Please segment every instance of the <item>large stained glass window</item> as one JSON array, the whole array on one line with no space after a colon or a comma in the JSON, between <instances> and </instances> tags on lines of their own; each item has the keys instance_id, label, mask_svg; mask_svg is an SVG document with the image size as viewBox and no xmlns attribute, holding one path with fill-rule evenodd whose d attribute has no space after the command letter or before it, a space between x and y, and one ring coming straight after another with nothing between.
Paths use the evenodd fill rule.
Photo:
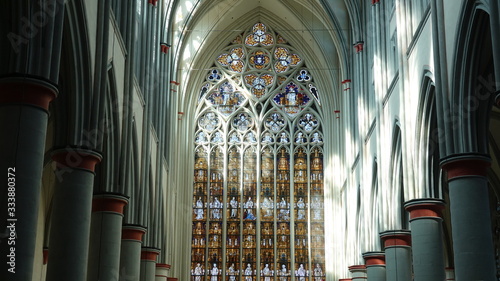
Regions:
<instances>
[{"instance_id":1,"label":"large stained glass window","mask_svg":"<svg viewBox=\"0 0 500 281\"><path fill-rule=\"evenodd\" d=\"M200 87L195 144L195 158L193 192L191 267L191 281L198 281L244 281L293 281L320 281L325 279L324 201L323 166L323 143L320 96L313 77L301 55L279 34L274 32L263 23L258 23L246 32L238 36L217 56Z\"/></svg>"}]
</instances>

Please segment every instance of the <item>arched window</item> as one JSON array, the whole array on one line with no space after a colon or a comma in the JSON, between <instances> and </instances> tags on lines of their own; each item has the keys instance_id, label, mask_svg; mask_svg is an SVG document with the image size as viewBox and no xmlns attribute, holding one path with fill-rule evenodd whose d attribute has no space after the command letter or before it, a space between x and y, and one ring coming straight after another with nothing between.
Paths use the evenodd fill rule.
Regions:
<instances>
[{"instance_id":1,"label":"arched window","mask_svg":"<svg viewBox=\"0 0 500 281\"><path fill-rule=\"evenodd\" d=\"M281 36L262 23L257 23L252 28L236 37L215 59L200 87L195 136L195 157L192 228L191 275L192 280L293 280L323 280L325 275L323 141L319 91L303 57Z\"/></svg>"}]
</instances>

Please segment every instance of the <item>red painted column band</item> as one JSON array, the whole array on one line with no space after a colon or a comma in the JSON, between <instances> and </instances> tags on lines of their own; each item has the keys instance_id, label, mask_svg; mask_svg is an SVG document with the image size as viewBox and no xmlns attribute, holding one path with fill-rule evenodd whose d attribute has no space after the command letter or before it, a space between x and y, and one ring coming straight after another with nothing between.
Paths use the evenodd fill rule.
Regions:
<instances>
[{"instance_id":1,"label":"red painted column band","mask_svg":"<svg viewBox=\"0 0 500 281\"><path fill-rule=\"evenodd\" d=\"M48 263L48 259L49 251L48 247L44 247L43 250L43 265L46 265Z\"/></svg>"},{"instance_id":2,"label":"red painted column band","mask_svg":"<svg viewBox=\"0 0 500 281\"><path fill-rule=\"evenodd\" d=\"M169 49L170 49L170 45L166 43L161 43L160 46L161 52L165 54L167 54Z\"/></svg>"},{"instance_id":3,"label":"red painted column band","mask_svg":"<svg viewBox=\"0 0 500 281\"><path fill-rule=\"evenodd\" d=\"M366 267L373 266L384 266L386 265L385 258L385 253L383 252L368 252L363 254L363 257L365 261L365 265Z\"/></svg>"},{"instance_id":4,"label":"red painted column band","mask_svg":"<svg viewBox=\"0 0 500 281\"><path fill-rule=\"evenodd\" d=\"M92 206L92 212L112 212L122 214L123 216L124 208L128 203L128 198L120 194L96 194L93 199Z\"/></svg>"},{"instance_id":5,"label":"red painted column band","mask_svg":"<svg viewBox=\"0 0 500 281\"><path fill-rule=\"evenodd\" d=\"M445 205L444 201L439 199L427 198L429 199L416 199L405 202L405 209L409 212L410 216L410 220L421 218L442 218L442 210L444 209Z\"/></svg>"},{"instance_id":6,"label":"red painted column band","mask_svg":"<svg viewBox=\"0 0 500 281\"><path fill-rule=\"evenodd\" d=\"M356 51L356 53L359 53L363 51L364 47L364 42L362 41L358 41L360 42L356 42L354 45L354 47Z\"/></svg>"},{"instance_id":7,"label":"red painted column band","mask_svg":"<svg viewBox=\"0 0 500 281\"><path fill-rule=\"evenodd\" d=\"M364 265L351 265L353 266L349 266L348 268L351 273L352 278L350 278L354 281L355 280L363 280L367 279L366 274L366 266Z\"/></svg>"},{"instance_id":8,"label":"red painted column band","mask_svg":"<svg viewBox=\"0 0 500 281\"><path fill-rule=\"evenodd\" d=\"M146 261L151 261L156 262L156 260L160 252L160 250L155 248L145 247L143 247L141 253L141 260Z\"/></svg>"},{"instance_id":9,"label":"red painted column band","mask_svg":"<svg viewBox=\"0 0 500 281\"><path fill-rule=\"evenodd\" d=\"M411 246L411 236L409 232L410 231L387 231L381 233L380 236L384 244L384 247L403 246Z\"/></svg>"},{"instance_id":10,"label":"red painted column band","mask_svg":"<svg viewBox=\"0 0 500 281\"><path fill-rule=\"evenodd\" d=\"M52 152L52 158L56 163L57 169L78 169L87 170L91 172L95 172L95 166L102 160L102 156L98 153L94 151L86 149L68 147L68 148L59 149Z\"/></svg>"},{"instance_id":11,"label":"red painted column band","mask_svg":"<svg viewBox=\"0 0 500 281\"><path fill-rule=\"evenodd\" d=\"M157 268L163 268L169 270L171 267L172 266L168 264L164 264L158 263L156 265Z\"/></svg>"},{"instance_id":12,"label":"red painted column band","mask_svg":"<svg viewBox=\"0 0 500 281\"><path fill-rule=\"evenodd\" d=\"M448 180L466 176L479 176L486 177L488 169L491 165L491 160L485 156L477 155L468 155L464 156L451 157L442 161L442 169L447 172Z\"/></svg>"},{"instance_id":13,"label":"red painted column band","mask_svg":"<svg viewBox=\"0 0 500 281\"><path fill-rule=\"evenodd\" d=\"M25 77L13 77L11 78L0 79L0 104L23 104L38 107L48 112L50 102L56 98L58 91L56 86L42 80Z\"/></svg>"},{"instance_id":14,"label":"red painted column band","mask_svg":"<svg viewBox=\"0 0 500 281\"><path fill-rule=\"evenodd\" d=\"M133 240L138 242L142 242L143 235L146 233L146 228L142 226L138 225L134 225L128 224L129 225L124 225L122 228L122 240Z\"/></svg>"},{"instance_id":15,"label":"red painted column band","mask_svg":"<svg viewBox=\"0 0 500 281\"><path fill-rule=\"evenodd\" d=\"M348 267L349 271L362 271L366 270L366 266L364 265L353 265Z\"/></svg>"}]
</instances>

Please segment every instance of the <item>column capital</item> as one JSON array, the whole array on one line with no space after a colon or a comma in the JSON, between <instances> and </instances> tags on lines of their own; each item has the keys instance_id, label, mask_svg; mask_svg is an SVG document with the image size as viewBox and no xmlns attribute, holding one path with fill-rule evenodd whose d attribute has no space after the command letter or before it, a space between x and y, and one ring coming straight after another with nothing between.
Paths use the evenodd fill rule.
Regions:
<instances>
[{"instance_id":1,"label":"column capital","mask_svg":"<svg viewBox=\"0 0 500 281\"><path fill-rule=\"evenodd\" d=\"M390 231L385 231L380 233L380 238L384 241L384 248L391 247L411 246L411 232L407 230L388 230Z\"/></svg>"},{"instance_id":2,"label":"column capital","mask_svg":"<svg viewBox=\"0 0 500 281\"><path fill-rule=\"evenodd\" d=\"M364 265L351 265L353 266L349 266L348 268L351 274L352 280L366 279L366 266Z\"/></svg>"},{"instance_id":3,"label":"column capital","mask_svg":"<svg viewBox=\"0 0 500 281\"><path fill-rule=\"evenodd\" d=\"M366 266L364 265L352 265L348 267L348 268L351 273L357 271L364 271L366 270Z\"/></svg>"},{"instance_id":4,"label":"column capital","mask_svg":"<svg viewBox=\"0 0 500 281\"><path fill-rule=\"evenodd\" d=\"M66 170L69 169L79 169L86 170L91 172L95 172L95 167L102 159L102 155L99 153L90 149L75 147L71 147L69 146L65 148L56 149L51 152L51 156L52 160L56 162L57 168Z\"/></svg>"},{"instance_id":5,"label":"column capital","mask_svg":"<svg viewBox=\"0 0 500 281\"><path fill-rule=\"evenodd\" d=\"M160 249L151 247L142 247L141 250L141 260L146 261L152 261L156 262L157 257L160 253Z\"/></svg>"},{"instance_id":6,"label":"column capital","mask_svg":"<svg viewBox=\"0 0 500 281\"><path fill-rule=\"evenodd\" d=\"M163 42L161 43L160 44L160 49L162 53L167 54L169 49L170 49L171 45L164 42Z\"/></svg>"},{"instance_id":7,"label":"column capital","mask_svg":"<svg viewBox=\"0 0 500 281\"><path fill-rule=\"evenodd\" d=\"M116 193L97 193L99 194L94 194L92 204L92 212L110 212L117 213L123 215L124 208L128 203L129 197L122 194Z\"/></svg>"},{"instance_id":8,"label":"column capital","mask_svg":"<svg viewBox=\"0 0 500 281\"><path fill-rule=\"evenodd\" d=\"M353 45L356 51L356 53L359 53L363 51L364 47L364 41L359 41L357 42Z\"/></svg>"},{"instance_id":9,"label":"column capital","mask_svg":"<svg viewBox=\"0 0 500 281\"><path fill-rule=\"evenodd\" d=\"M122 226L122 240L133 240L138 242L142 242L143 235L146 233L147 228L143 226L139 225L131 224L126 224Z\"/></svg>"},{"instance_id":10,"label":"column capital","mask_svg":"<svg viewBox=\"0 0 500 281\"><path fill-rule=\"evenodd\" d=\"M376 252L366 252L362 254L363 257L365 261L365 265L366 267L373 266L384 266L386 265L385 258L385 252L378 251Z\"/></svg>"},{"instance_id":11,"label":"column capital","mask_svg":"<svg viewBox=\"0 0 500 281\"><path fill-rule=\"evenodd\" d=\"M404 206L406 210L410 213L410 220L421 218L442 218L442 211L445 207L445 203L443 199L429 198L424 198L420 199L415 199L405 202Z\"/></svg>"},{"instance_id":12,"label":"column capital","mask_svg":"<svg viewBox=\"0 0 500 281\"><path fill-rule=\"evenodd\" d=\"M169 270L171 267L171 265L167 264L157 263L156 266L158 268L163 268Z\"/></svg>"},{"instance_id":13,"label":"column capital","mask_svg":"<svg viewBox=\"0 0 500 281\"><path fill-rule=\"evenodd\" d=\"M447 172L448 180L466 176L481 176L486 177L488 169L491 165L491 159L487 155L479 154L460 154L449 156L441 160L441 168Z\"/></svg>"},{"instance_id":14,"label":"column capital","mask_svg":"<svg viewBox=\"0 0 500 281\"><path fill-rule=\"evenodd\" d=\"M56 86L42 79L33 77L25 77L14 76L10 77L6 77L0 78L0 105L7 104L19 104L28 105L40 108L48 112L50 102L56 98L58 93L58 90Z\"/></svg>"}]
</instances>

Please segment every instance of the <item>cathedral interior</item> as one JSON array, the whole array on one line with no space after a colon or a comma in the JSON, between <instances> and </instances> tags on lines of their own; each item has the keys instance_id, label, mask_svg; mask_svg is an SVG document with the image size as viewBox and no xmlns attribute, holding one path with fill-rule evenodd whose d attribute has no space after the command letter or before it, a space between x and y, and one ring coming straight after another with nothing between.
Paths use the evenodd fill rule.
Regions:
<instances>
[{"instance_id":1,"label":"cathedral interior","mask_svg":"<svg viewBox=\"0 0 500 281\"><path fill-rule=\"evenodd\" d=\"M500 10L499 0L22 0L2 2L0 25L0 176L0 249L2 265L0 280L17 281L369 281L491 281L500 279L500 51Z\"/></svg>"}]
</instances>

